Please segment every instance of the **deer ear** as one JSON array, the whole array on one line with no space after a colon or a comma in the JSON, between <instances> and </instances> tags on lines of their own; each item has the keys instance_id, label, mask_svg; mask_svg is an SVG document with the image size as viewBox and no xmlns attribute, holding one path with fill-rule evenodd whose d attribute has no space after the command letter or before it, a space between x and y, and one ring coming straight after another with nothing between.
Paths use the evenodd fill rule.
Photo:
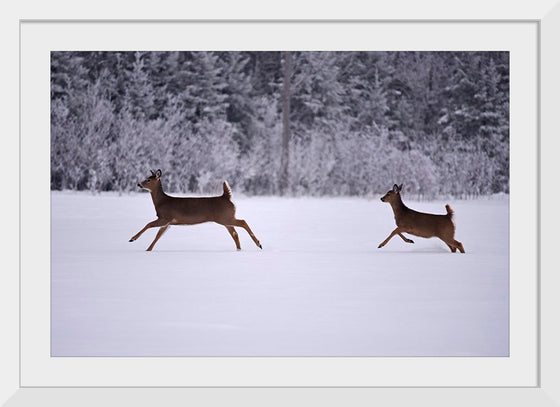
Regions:
<instances>
[{"instance_id":1,"label":"deer ear","mask_svg":"<svg viewBox=\"0 0 560 407\"><path fill-rule=\"evenodd\" d=\"M398 185L398 191L399 193L402 189L403 185L402 183L399 187Z\"/></svg>"},{"instance_id":2,"label":"deer ear","mask_svg":"<svg viewBox=\"0 0 560 407\"><path fill-rule=\"evenodd\" d=\"M153 170L150 170L152 176L155 176L155 174Z\"/></svg>"},{"instance_id":3,"label":"deer ear","mask_svg":"<svg viewBox=\"0 0 560 407\"><path fill-rule=\"evenodd\" d=\"M394 192L398 192L399 190L399 188L397 184L394 184L393 189Z\"/></svg>"},{"instance_id":4,"label":"deer ear","mask_svg":"<svg viewBox=\"0 0 560 407\"><path fill-rule=\"evenodd\" d=\"M162 173L160 169L158 169L155 174L156 177L159 178L161 177Z\"/></svg>"}]
</instances>

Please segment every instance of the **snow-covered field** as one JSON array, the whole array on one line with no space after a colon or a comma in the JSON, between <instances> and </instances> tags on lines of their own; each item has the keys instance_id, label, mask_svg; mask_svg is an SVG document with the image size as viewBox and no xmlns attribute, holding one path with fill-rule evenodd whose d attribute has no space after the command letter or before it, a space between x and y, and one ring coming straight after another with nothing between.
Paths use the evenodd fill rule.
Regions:
<instances>
[{"instance_id":1,"label":"snow-covered field","mask_svg":"<svg viewBox=\"0 0 560 407\"><path fill-rule=\"evenodd\" d=\"M259 250L244 230L238 229L242 247L240 252L224 227L213 223L191 226L172 226L158 242L152 252L145 252L158 228L150 229L133 244L127 241L148 222L156 218L149 193L126 195L52 192L52 356L507 356L509 352L509 249L508 238L509 200L505 197L467 201L411 202L402 197L412 209L445 214L444 203L449 203L456 213L457 239L463 243L467 254L451 253L442 241L412 237L416 244L405 244L397 235L382 249L376 248L395 227L391 208L377 198L235 198L238 217L246 220L264 247Z\"/></svg>"}]
</instances>

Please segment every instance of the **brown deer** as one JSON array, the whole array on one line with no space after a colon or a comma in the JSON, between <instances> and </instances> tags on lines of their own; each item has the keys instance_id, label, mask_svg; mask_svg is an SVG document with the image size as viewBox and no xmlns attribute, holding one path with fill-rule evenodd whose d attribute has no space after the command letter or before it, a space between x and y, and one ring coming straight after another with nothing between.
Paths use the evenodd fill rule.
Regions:
<instances>
[{"instance_id":1,"label":"brown deer","mask_svg":"<svg viewBox=\"0 0 560 407\"><path fill-rule=\"evenodd\" d=\"M461 253L465 253L462 243L454 239L455 230L455 226L452 219L454 213L449 205L445 205L447 215L438 215L418 212L407 207L403 202L400 195L402 188L402 184L399 186L395 184L381 199L381 201L390 203L393 210L397 227L377 248L383 247L393 236L398 235L407 243L415 243L406 237L401 233L406 233L425 238L437 237L444 241L454 254L458 248Z\"/></svg>"},{"instance_id":2,"label":"brown deer","mask_svg":"<svg viewBox=\"0 0 560 407\"><path fill-rule=\"evenodd\" d=\"M235 206L231 199L232 194L227 182L223 182L223 192L221 196L194 198L182 198L170 196L164 193L160 179L162 172L158 168L157 172L152 171L150 176L137 185L141 188L150 191L157 215L157 219L149 223L128 241L134 242L148 229L154 227L161 227L147 251L151 251L156 243L171 225L190 225L208 222L215 222L224 226L232 237L238 250L241 250L238 234L233 227L241 227L245 229L258 247L262 249L261 244L249 227L245 220L235 219Z\"/></svg>"}]
</instances>

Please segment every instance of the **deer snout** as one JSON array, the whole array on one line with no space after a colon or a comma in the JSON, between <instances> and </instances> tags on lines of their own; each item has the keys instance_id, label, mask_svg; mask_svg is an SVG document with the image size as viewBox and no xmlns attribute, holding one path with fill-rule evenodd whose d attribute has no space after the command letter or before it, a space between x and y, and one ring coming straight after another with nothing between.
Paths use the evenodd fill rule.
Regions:
<instances>
[{"instance_id":1,"label":"deer snout","mask_svg":"<svg viewBox=\"0 0 560 407\"><path fill-rule=\"evenodd\" d=\"M142 188L142 185L139 183L136 185L141 188Z\"/></svg>"}]
</instances>

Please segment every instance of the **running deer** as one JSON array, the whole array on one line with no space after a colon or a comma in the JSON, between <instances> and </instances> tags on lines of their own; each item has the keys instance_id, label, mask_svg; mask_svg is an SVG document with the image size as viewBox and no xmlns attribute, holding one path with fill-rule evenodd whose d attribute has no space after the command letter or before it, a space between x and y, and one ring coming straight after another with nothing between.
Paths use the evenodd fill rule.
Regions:
<instances>
[{"instance_id":1,"label":"running deer","mask_svg":"<svg viewBox=\"0 0 560 407\"><path fill-rule=\"evenodd\" d=\"M241 227L245 229L258 247L262 249L260 242L253 233L245 220L235 219L235 206L231 199L232 194L227 182L223 182L223 192L221 196L194 198L183 198L168 196L163 190L161 180L162 171L158 169L156 172L152 171L150 176L137 185L141 188L150 191L157 215L157 219L149 223L128 241L131 242L135 241L148 229L154 227L160 228L155 238L146 251L151 251L156 243L171 225L190 225L208 222L215 222L225 227L232 237L239 251L241 248L239 238L234 227Z\"/></svg>"},{"instance_id":2,"label":"running deer","mask_svg":"<svg viewBox=\"0 0 560 407\"><path fill-rule=\"evenodd\" d=\"M465 253L462 243L454 239L455 230L455 226L452 219L454 213L449 205L445 205L447 215L438 215L419 212L413 210L407 207L403 202L400 195L402 188L402 184L399 186L395 184L380 200L389 203L393 210L397 227L377 248L384 247L393 236L398 235L407 243L415 243L406 237L401 233L406 233L425 238L437 237L444 241L454 254L458 248L461 253Z\"/></svg>"}]
</instances>

